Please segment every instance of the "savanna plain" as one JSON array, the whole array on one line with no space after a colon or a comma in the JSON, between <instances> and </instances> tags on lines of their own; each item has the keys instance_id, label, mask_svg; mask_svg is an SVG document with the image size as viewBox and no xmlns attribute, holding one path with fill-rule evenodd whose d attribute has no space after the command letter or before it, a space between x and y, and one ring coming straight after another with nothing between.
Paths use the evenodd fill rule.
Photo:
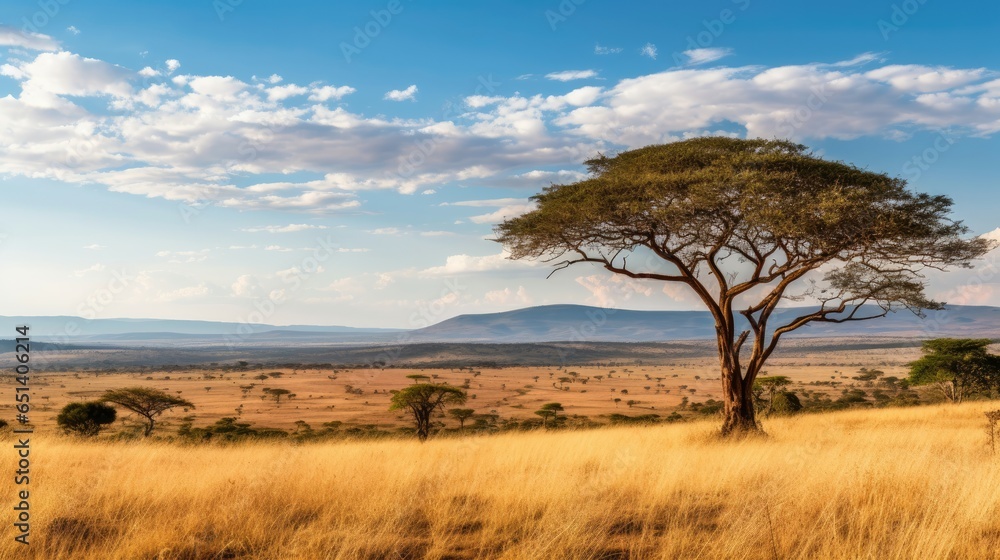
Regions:
<instances>
[{"instance_id":1,"label":"savanna plain","mask_svg":"<svg viewBox=\"0 0 1000 560\"><path fill-rule=\"evenodd\" d=\"M32 438L32 544L27 548L8 538L0 544L0 559L427 559L906 558L1000 558L1000 457L987 446L984 412L1000 407L989 401L895 406L899 388L858 374L877 368L885 377L905 378L905 363L919 355L918 348L894 350L802 355L775 360L768 373L788 376L804 403L839 400L860 390L867 405L817 413L766 416L761 420L767 435L734 441L718 439L719 417L707 412L719 386L711 359L655 365L611 364L563 367L352 369L253 366L40 373L36 381L38 427ZM137 437L128 415L98 438L86 441L59 434L53 418L67 401L96 399L105 389L145 385L181 395L197 408L167 412L151 438ZM467 406L491 422L513 422L515 429L460 428L452 417L439 417L437 433L424 444L407 435L408 417L388 408L390 391L415 381L409 374L468 388ZM284 430L290 437L194 442L177 434L187 427L209 426L224 418ZM532 412L547 402L561 402L566 419L558 429L543 429ZM629 417L656 414L659 421L648 425L608 422L615 414ZM4 476L0 485L6 512L12 512L13 478ZM13 473L17 457L0 453L0 469ZM293 398L275 399L264 387L288 389ZM5 383L0 396L7 403L14 387ZM301 437L306 432L331 433L330 437Z\"/></svg>"}]
</instances>

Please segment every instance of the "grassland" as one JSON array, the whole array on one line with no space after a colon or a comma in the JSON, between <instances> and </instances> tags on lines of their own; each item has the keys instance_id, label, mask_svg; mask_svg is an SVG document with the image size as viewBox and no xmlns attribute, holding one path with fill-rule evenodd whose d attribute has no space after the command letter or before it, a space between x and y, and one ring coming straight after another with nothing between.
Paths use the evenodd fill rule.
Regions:
<instances>
[{"instance_id":1,"label":"grassland","mask_svg":"<svg viewBox=\"0 0 1000 560\"><path fill-rule=\"evenodd\" d=\"M52 435L35 439L32 452L33 542L27 549L6 538L0 545L1 558L122 560L147 559L456 559L877 558L996 558L1000 549L1000 458L986 451L983 413L999 403L974 402L965 404L849 411L766 420L767 438L724 443L712 437L716 422L574 431L514 433L478 437L433 439L424 445L408 440L354 441L293 446L282 442L192 446L155 442L86 443ZM0 486L7 513L15 488L5 475ZM13 471L13 452L0 455L0 470Z\"/></svg>"},{"instance_id":2,"label":"grassland","mask_svg":"<svg viewBox=\"0 0 1000 560\"><path fill-rule=\"evenodd\" d=\"M68 402L98 398L107 389L138 385L153 387L181 396L196 404L196 410L165 414L159 433L176 432L180 417L195 415L194 426L206 426L224 417L240 416L241 421L290 431L299 420L316 427L333 420L352 425L374 425L390 430L410 423L404 415L388 412L391 391L413 383L405 376L415 374L431 376L433 381L467 387L471 398L466 405L481 414L494 412L502 418L537 419L533 412L544 402L561 402L569 414L586 416L598 422L611 413L670 415L686 397L692 403L721 397L717 357L685 356L654 364L622 363L557 367L447 368L296 368L262 366L243 370L186 366L170 370L121 368L112 373L93 371L45 372L32 376L33 419L42 431L54 431L57 412ZM888 376L907 377L906 363L920 356L917 348L843 351L844 349L793 353L772 357L767 373L787 376L796 383L791 389L803 396L807 390L836 398L844 388L864 385L852 379L861 367L878 368ZM0 412L6 419L14 417L14 377L0 377ZM267 397L264 388L283 388L294 392L296 398L279 403ZM277 371L281 375L261 381L254 377ZM245 395L241 388L255 384ZM348 385L357 392L347 392Z\"/></svg>"}]
</instances>

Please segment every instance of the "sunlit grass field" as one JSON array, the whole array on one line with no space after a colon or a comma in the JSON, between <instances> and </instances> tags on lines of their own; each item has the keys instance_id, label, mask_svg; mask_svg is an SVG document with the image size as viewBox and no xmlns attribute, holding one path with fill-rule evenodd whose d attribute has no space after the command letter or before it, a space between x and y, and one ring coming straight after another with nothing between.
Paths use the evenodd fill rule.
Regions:
<instances>
[{"instance_id":1,"label":"sunlit grass field","mask_svg":"<svg viewBox=\"0 0 1000 560\"><path fill-rule=\"evenodd\" d=\"M999 408L1000 403L975 402L962 405L851 411L765 420L768 437L734 442L715 439L716 421L661 426L502 434L495 436L432 439L425 444L407 440L351 441L296 445L286 442L191 446L152 442L86 442L47 434L32 440L32 531L28 548L13 541L14 477L4 475L0 484L7 537L0 545L0 558L54 559L460 559L873 558L999 558L1000 551L1000 454L992 456L986 446L984 411ZM2 472L14 473L15 452L9 447L0 457Z\"/></svg>"}]
</instances>

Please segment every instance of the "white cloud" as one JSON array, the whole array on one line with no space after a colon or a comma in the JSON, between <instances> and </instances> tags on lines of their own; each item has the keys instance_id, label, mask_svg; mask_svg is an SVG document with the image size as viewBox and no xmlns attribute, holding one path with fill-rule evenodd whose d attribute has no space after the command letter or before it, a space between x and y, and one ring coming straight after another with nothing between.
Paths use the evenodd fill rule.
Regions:
<instances>
[{"instance_id":1,"label":"white cloud","mask_svg":"<svg viewBox=\"0 0 1000 560\"><path fill-rule=\"evenodd\" d=\"M92 272L100 272L106 269L105 265L98 263L84 269L74 271L73 276L77 277L81 277L86 275Z\"/></svg>"},{"instance_id":2,"label":"white cloud","mask_svg":"<svg viewBox=\"0 0 1000 560\"><path fill-rule=\"evenodd\" d=\"M420 233L421 236L430 237L450 236L455 234L453 232L438 230L433 230L431 231L424 231Z\"/></svg>"},{"instance_id":3,"label":"white cloud","mask_svg":"<svg viewBox=\"0 0 1000 560\"><path fill-rule=\"evenodd\" d=\"M13 27L4 25L0 25L0 47L18 47L38 51L57 51L60 47L59 42L47 35L23 30Z\"/></svg>"},{"instance_id":4,"label":"white cloud","mask_svg":"<svg viewBox=\"0 0 1000 560\"><path fill-rule=\"evenodd\" d=\"M181 64L178 60L174 59L169 59L165 61L169 74L170 72L171 74L180 68Z\"/></svg>"},{"instance_id":5,"label":"white cloud","mask_svg":"<svg viewBox=\"0 0 1000 560\"><path fill-rule=\"evenodd\" d=\"M493 212L469 217L470 221L477 224L491 224L498 223L506 219L513 218L534 210L536 206L534 202L520 204L515 204L504 206Z\"/></svg>"},{"instance_id":6,"label":"white cloud","mask_svg":"<svg viewBox=\"0 0 1000 560\"><path fill-rule=\"evenodd\" d=\"M171 302L188 299L196 299L208 295L210 291L207 285L203 283L196 286L185 287L170 291L163 292L159 292L156 299L161 302Z\"/></svg>"},{"instance_id":7,"label":"white cloud","mask_svg":"<svg viewBox=\"0 0 1000 560\"><path fill-rule=\"evenodd\" d=\"M550 80L561 81L570 81L574 80L592 78L597 76L597 72L593 70L569 70L567 71L555 72L547 74L546 78Z\"/></svg>"},{"instance_id":8,"label":"white cloud","mask_svg":"<svg viewBox=\"0 0 1000 560\"><path fill-rule=\"evenodd\" d=\"M247 298L256 296L260 292L261 288L260 283L257 278L251 275L242 275L231 285L231 292L233 296Z\"/></svg>"},{"instance_id":9,"label":"white cloud","mask_svg":"<svg viewBox=\"0 0 1000 560\"><path fill-rule=\"evenodd\" d=\"M479 256L472 256L464 254L452 255L447 258L444 265L423 270L421 274L434 276L459 274L475 272L481 272L520 267L529 267L536 264L531 261L509 261L509 254L505 250L495 255Z\"/></svg>"},{"instance_id":10,"label":"white cloud","mask_svg":"<svg viewBox=\"0 0 1000 560\"><path fill-rule=\"evenodd\" d=\"M623 301L627 301L635 297L650 297L654 292L652 284L635 280L618 275L595 275L577 277L576 282L587 290L590 294L585 301L589 304L606 308L612 308L621 305Z\"/></svg>"},{"instance_id":11,"label":"white cloud","mask_svg":"<svg viewBox=\"0 0 1000 560\"><path fill-rule=\"evenodd\" d=\"M598 44L595 45L594 54L601 55L619 54L624 50L619 47L609 47Z\"/></svg>"},{"instance_id":12,"label":"white cloud","mask_svg":"<svg viewBox=\"0 0 1000 560\"><path fill-rule=\"evenodd\" d=\"M332 86L321 86L323 87L313 88L308 98L310 101L323 102L331 100L339 100L344 97L357 91L355 88L348 86L342 86L338 87Z\"/></svg>"},{"instance_id":13,"label":"white cloud","mask_svg":"<svg viewBox=\"0 0 1000 560\"><path fill-rule=\"evenodd\" d=\"M156 257L167 258L169 263L179 264L184 263L189 263L200 262L206 260L210 251L209 249L201 249L203 250L191 251L170 251L166 250L157 252Z\"/></svg>"},{"instance_id":14,"label":"white cloud","mask_svg":"<svg viewBox=\"0 0 1000 560\"><path fill-rule=\"evenodd\" d=\"M94 243L94 244L87 245L83 247L84 249L93 250L98 250L106 248L105 246L98 244Z\"/></svg>"},{"instance_id":15,"label":"white cloud","mask_svg":"<svg viewBox=\"0 0 1000 560\"><path fill-rule=\"evenodd\" d=\"M78 35L81 33L79 29L74 26L70 25L72 26L67 27L67 31L74 35Z\"/></svg>"},{"instance_id":16,"label":"white cloud","mask_svg":"<svg viewBox=\"0 0 1000 560\"><path fill-rule=\"evenodd\" d=\"M523 305L530 305L533 301L524 286L518 286L517 291L512 291L509 287L502 290L498 290L490 291L484 294L484 300L488 303L498 305L510 305L514 304Z\"/></svg>"},{"instance_id":17,"label":"white cloud","mask_svg":"<svg viewBox=\"0 0 1000 560\"><path fill-rule=\"evenodd\" d=\"M732 49L728 48L701 48L683 51L683 55L687 56L689 65L697 65L715 61L732 54Z\"/></svg>"},{"instance_id":18,"label":"white cloud","mask_svg":"<svg viewBox=\"0 0 1000 560\"><path fill-rule=\"evenodd\" d=\"M393 227L387 227L385 228L378 228L368 232L375 235L398 235L402 233L400 229Z\"/></svg>"},{"instance_id":19,"label":"white cloud","mask_svg":"<svg viewBox=\"0 0 1000 560\"><path fill-rule=\"evenodd\" d=\"M304 87L293 84L273 87L266 89L268 100L273 101L282 101L291 97L303 95L310 92L309 88Z\"/></svg>"},{"instance_id":20,"label":"white cloud","mask_svg":"<svg viewBox=\"0 0 1000 560\"><path fill-rule=\"evenodd\" d=\"M640 55L648 57L654 60L657 58L658 55L657 46L651 43L646 43L640 50Z\"/></svg>"},{"instance_id":21,"label":"white cloud","mask_svg":"<svg viewBox=\"0 0 1000 560\"><path fill-rule=\"evenodd\" d=\"M415 100L415 97L418 92L418 89L416 85L411 85L403 90L392 90L386 93L384 97L385 100L398 101Z\"/></svg>"},{"instance_id":22,"label":"white cloud","mask_svg":"<svg viewBox=\"0 0 1000 560\"><path fill-rule=\"evenodd\" d=\"M316 229L327 229L328 226L307 224L288 224L290 225L278 226L279 225L260 226L240 229L240 231L254 233L262 232L273 233L291 233Z\"/></svg>"}]
</instances>

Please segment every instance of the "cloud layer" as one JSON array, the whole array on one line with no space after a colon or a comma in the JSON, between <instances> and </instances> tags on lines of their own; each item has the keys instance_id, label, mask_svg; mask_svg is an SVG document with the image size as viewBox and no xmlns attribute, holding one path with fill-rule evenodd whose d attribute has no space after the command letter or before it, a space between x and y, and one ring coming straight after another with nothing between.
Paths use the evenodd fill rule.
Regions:
<instances>
[{"instance_id":1,"label":"cloud layer","mask_svg":"<svg viewBox=\"0 0 1000 560\"><path fill-rule=\"evenodd\" d=\"M473 95L465 98L459 110L439 119L363 115L339 104L357 91L350 85L284 83L280 76L245 81L233 76L177 74L181 62L168 60L161 69L134 70L62 50L49 38L0 27L0 44L36 50L22 60L9 53L0 70L18 93L0 98L0 174L106 186L110 190L193 205L210 204L243 210L272 209L318 213L352 210L360 207L359 191L390 188L401 193L432 192L454 182L511 180L512 170L576 165L599 150L629 148L718 131L755 137L826 138L850 139L863 136L904 137L916 131L946 129L950 134L988 136L1000 131L1000 79L993 69L881 64L868 53L850 61L769 67L752 66L675 69L621 80L607 87L562 85L562 94ZM688 52L692 64L714 61L729 53L721 48ZM551 80L566 81L596 76L592 70L549 73ZM390 101L414 100L418 87L414 85L385 94ZM525 209L522 204L480 217L483 221Z\"/></svg>"}]
</instances>

